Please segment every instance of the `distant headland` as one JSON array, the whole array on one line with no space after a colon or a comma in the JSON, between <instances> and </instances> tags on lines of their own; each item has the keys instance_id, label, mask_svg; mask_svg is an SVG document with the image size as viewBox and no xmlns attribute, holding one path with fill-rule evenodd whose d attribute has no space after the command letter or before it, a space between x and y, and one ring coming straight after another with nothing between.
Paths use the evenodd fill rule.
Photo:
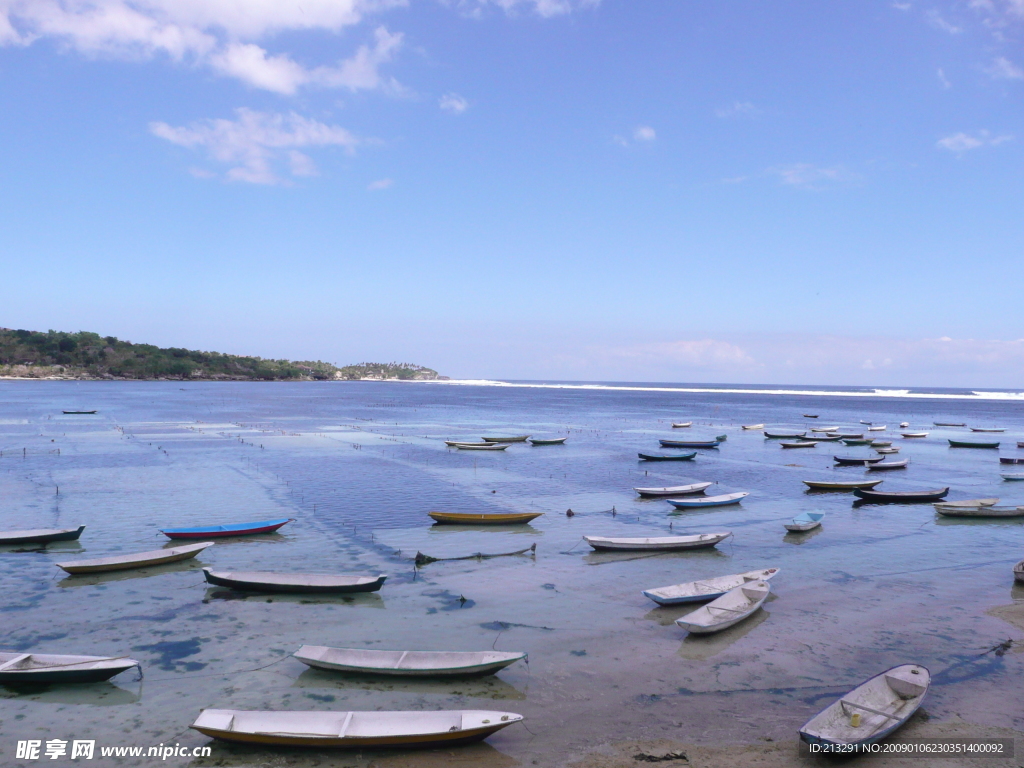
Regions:
<instances>
[{"instance_id":1,"label":"distant headland","mask_svg":"<svg viewBox=\"0 0 1024 768\"><path fill-rule=\"evenodd\" d=\"M52 330L44 332L0 328L0 378L103 380L188 380L277 381L384 380L432 380L447 379L431 369L407 363L365 363L341 367L320 361L304 361L278 360L139 344L89 332L66 333Z\"/></svg>"}]
</instances>

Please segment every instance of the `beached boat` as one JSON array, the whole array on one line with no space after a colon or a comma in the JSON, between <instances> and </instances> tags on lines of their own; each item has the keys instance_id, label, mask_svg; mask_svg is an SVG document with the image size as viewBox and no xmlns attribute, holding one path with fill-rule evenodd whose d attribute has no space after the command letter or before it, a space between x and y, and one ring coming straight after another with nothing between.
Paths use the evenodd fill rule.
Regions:
<instances>
[{"instance_id":1,"label":"beached boat","mask_svg":"<svg viewBox=\"0 0 1024 768\"><path fill-rule=\"evenodd\" d=\"M492 443L478 444L458 443L454 446L459 450L488 451L502 451L508 448L510 445L503 443Z\"/></svg>"},{"instance_id":2,"label":"beached boat","mask_svg":"<svg viewBox=\"0 0 1024 768\"><path fill-rule=\"evenodd\" d=\"M205 709L189 727L209 737L231 742L296 747L369 748L378 747L444 747L481 741L499 730L524 719L521 714L483 710L391 711L264 711Z\"/></svg>"},{"instance_id":3,"label":"beached boat","mask_svg":"<svg viewBox=\"0 0 1024 768\"><path fill-rule=\"evenodd\" d=\"M901 428L905 428L909 427L909 423L907 422L900 422L899 427Z\"/></svg>"},{"instance_id":4,"label":"beached boat","mask_svg":"<svg viewBox=\"0 0 1024 768\"><path fill-rule=\"evenodd\" d=\"M707 488L714 483L708 482L701 482L686 485L666 487L637 487L633 489L636 493L642 497L651 497L678 496L703 492Z\"/></svg>"},{"instance_id":5,"label":"beached boat","mask_svg":"<svg viewBox=\"0 0 1024 768\"><path fill-rule=\"evenodd\" d=\"M870 425L874 422L863 420L859 420L859 423L866 425Z\"/></svg>"},{"instance_id":6,"label":"beached boat","mask_svg":"<svg viewBox=\"0 0 1024 768\"><path fill-rule=\"evenodd\" d=\"M1024 457L1002 457L1002 455L999 459L1000 463L1005 464L1024 464Z\"/></svg>"},{"instance_id":7,"label":"beached boat","mask_svg":"<svg viewBox=\"0 0 1024 768\"><path fill-rule=\"evenodd\" d=\"M1017 481L1024 480L1024 473L1000 473L1003 479L1009 481Z\"/></svg>"},{"instance_id":8,"label":"beached boat","mask_svg":"<svg viewBox=\"0 0 1024 768\"><path fill-rule=\"evenodd\" d=\"M287 518L214 526L205 526L161 529L161 533L172 539L202 539L270 533L276 531L286 524L294 520L294 518Z\"/></svg>"},{"instance_id":9,"label":"beached boat","mask_svg":"<svg viewBox=\"0 0 1024 768\"><path fill-rule=\"evenodd\" d=\"M213 545L215 542L202 542L185 546L100 558L70 561L54 564L68 573L73 574L95 573L147 567L182 561L196 557L200 552Z\"/></svg>"},{"instance_id":10,"label":"beached boat","mask_svg":"<svg viewBox=\"0 0 1024 768\"><path fill-rule=\"evenodd\" d=\"M853 440L864 439L864 433L837 433L836 436L843 440Z\"/></svg>"},{"instance_id":11,"label":"beached boat","mask_svg":"<svg viewBox=\"0 0 1024 768\"><path fill-rule=\"evenodd\" d=\"M765 424L755 424L753 425L743 425L740 427L744 430L760 430L764 428Z\"/></svg>"},{"instance_id":12,"label":"beached boat","mask_svg":"<svg viewBox=\"0 0 1024 768\"><path fill-rule=\"evenodd\" d=\"M885 426L887 425L881 425L879 426L870 426L867 431L869 432L874 431L885 431L887 427Z\"/></svg>"},{"instance_id":13,"label":"beached boat","mask_svg":"<svg viewBox=\"0 0 1024 768\"><path fill-rule=\"evenodd\" d=\"M679 448L717 448L719 444L720 440L680 440L660 439L659 442L662 447Z\"/></svg>"},{"instance_id":14,"label":"beached boat","mask_svg":"<svg viewBox=\"0 0 1024 768\"><path fill-rule=\"evenodd\" d=\"M321 646L303 645L292 656L311 667L331 671L393 676L434 677L490 675L526 657L525 652L502 652L494 651L472 652L374 650L363 648L338 648Z\"/></svg>"},{"instance_id":15,"label":"beached boat","mask_svg":"<svg viewBox=\"0 0 1024 768\"><path fill-rule=\"evenodd\" d=\"M267 572L215 571L209 568L203 568L206 581L211 584L243 591L285 593L340 593L373 592L380 590L387 577L384 573L372 576L344 574L285 573Z\"/></svg>"},{"instance_id":16,"label":"beached boat","mask_svg":"<svg viewBox=\"0 0 1024 768\"><path fill-rule=\"evenodd\" d=\"M96 414L98 410L63 410L62 413L66 415L87 415Z\"/></svg>"},{"instance_id":17,"label":"beached boat","mask_svg":"<svg viewBox=\"0 0 1024 768\"><path fill-rule=\"evenodd\" d=\"M927 437L929 433L925 431L920 432L902 432L901 435L902 437L907 439L916 438L923 438Z\"/></svg>"},{"instance_id":18,"label":"beached boat","mask_svg":"<svg viewBox=\"0 0 1024 768\"><path fill-rule=\"evenodd\" d=\"M770 584L765 581L756 581L737 587L711 602L676 620L676 624L691 633L698 634L708 634L721 631L742 621L758 610L770 594Z\"/></svg>"},{"instance_id":19,"label":"beached boat","mask_svg":"<svg viewBox=\"0 0 1024 768\"><path fill-rule=\"evenodd\" d=\"M892 454L900 452L900 448L896 447L888 446L882 447L876 447L875 451L880 454Z\"/></svg>"},{"instance_id":20,"label":"beached boat","mask_svg":"<svg viewBox=\"0 0 1024 768\"><path fill-rule=\"evenodd\" d=\"M117 657L41 654L18 652L0 652L0 684L14 685L25 684L87 683L105 681L118 674L134 667L141 667L137 660L125 656Z\"/></svg>"},{"instance_id":21,"label":"beached boat","mask_svg":"<svg viewBox=\"0 0 1024 768\"><path fill-rule=\"evenodd\" d=\"M872 488L884 481L880 480L850 481L831 482L821 481L809 481L805 480L803 481L810 489L821 490L833 490L840 491L853 490L859 488Z\"/></svg>"},{"instance_id":22,"label":"beached boat","mask_svg":"<svg viewBox=\"0 0 1024 768\"><path fill-rule=\"evenodd\" d=\"M880 471L900 469L906 468L910 462L909 458L901 461L884 461L872 463L867 465L867 471Z\"/></svg>"},{"instance_id":23,"label":"beached boat","mask_svg":"<svg viewBox=\"0 0 1024 768\"><path fill-rule=\"evenodd\" d=\"M595 550L648 551L673 551L705 548L713 546L732 535L730 531L690 535L663 537L628 538L616 538L589 536L583 537Z\"/></svg>"},{"instance_id":24,"label":"beached boat","mask_svg":"<svg viewBox=\"0 0 1024 768\"><path fill-rule=\"evenodd\" d=\"M966 426L966 423L938 422L933 422L934 426L943 427L962 427Z\"/></svg>"},{"instance_id":25,"label":"beached boat","mask_svg":"<svg viewBox=\"0 0 1024 768\"><path fill-rule=\"evenodd\" d=\"M829 433L836 432L840 429L837 425L836 427L825 427L811 428L811 432Z\"/></svg>"},{"instance_id":26,"label":"beached boat","mask_svg":"<svg viewBox=\"0 0 1024 768\"><path fill-rule=\"evenodd\" d=\"M461 445L480 446L484 446L493 445L493 443L483 442L461 441L444 441L447 446L451 447L455 447Z\"/></svg>"},{"instance_id":27,"label":"beached boat","mask_svg":"<svg viewBox=\"0 0 1024 768\"><path fill-rule=\"evenodd\" d=\"M638 453L639 459L645 461L683 461L692 460L697 454L695 451L690 453L672 455Z\"/></svg>"},{"instance_id":28,"label":"beached boat","mask_svg":"<svg viewBox=\"0 0 1024 768\"><path fill-rule=\"evenodd\" d=\"M83 525L73 529L31 529L4 531L0 533L0 545L11 545L29 543L44 543L77 540L87 526Z\"/></svg>"},{"instance_id":29,"label":"beached boat","mask_svg":"<svg viewBox=\"0 0 1024 768\"><path fill-rule=\"evenodd\" d=\"M1024 560L1014 565L1013 570L1015 581L1019 583L1024 583Z\"/></svg>"},{"instance_id":30,"label":"beached boat","mask_svg":"<svg viewBox=\"0 0 1024 768\"><path fill-rule=\"evenodd\" d=\"M883 492L864 489L856 489L853 494L866 501L885 503L928 502L938 501L949 493L949 487L927 491L895 492Z\"/></svg>"},{"instance_id":31,"label":"beached boat","mask_svg":"<svg viewBox=\"0 0 1024 768\"><path fill-rule=\"evenodd\" d=\"M876 448L885 447L892 447L892 441L876 440L872 440L870 443L871 446Z\"/></svg>"},{"instance_id":32,"label":"beached boat","mask_svg":"<svg viewBox=\"0 0 1024 768\"><path fill-rule=\"evenodd\" d=\"M843 443L848 446L853 446L868 445L874 442L870 439L856 438L842 438Z\"/></svg>"},{"instance_id":33,"label":"beached boat","mask_svg":"<svg viewBox=\"0 0 1024 768\"><path fill-rule=\"evenodd\" d=\"M874 743L884 738L908 721L921 705L930 684L930 673L924 666L907 664L892 668L868 680L852 690L807 722L799 731L801 740L810 744L822 744L850 747Z\"/></svg>"},{"instance_id":34,"label":"beached boat","mask_svg":"<svg viewBox=\"0 0 1024 768\"><path fill-rule=\"evenodd\" d=\"M525 524L544 514L540 512L474 513L468 513L433 511L427 514L438 524L490 525Z\"/></svg>"},{"instance_id":35,"label":"beached boat","mask_svg":"<svg viewBox=\"0 0 1024 768\"><path fill-rule=\"evenodd\" d=\"M672 428L686 428L691 427L693 422L691 420L690 422L676 423L672 423Z\"/></svg>"},{"instance_id":36,"label":"beached boat","mask_svg":"<svg viewBox=\"0 0 1024 768\"><path fill-rule=\"evenodd\" d=\"M811 439L818 441L834 442L838 441L842 439L840 435L836 434L828 434L816 433Z\"/></svg>"},{"instance_id":37,"label":"beached boat","mask_svg":"<svg viewBox=\"0 0 1024 768\"><path fill-rule=\"evenodd\" d=\"M833 456L833 459L836 464L842 466L868 465L874 463L882 462L884 457L853 457Z\"/></svg>"},{"instance_id":38,"label":"beached boat","mask_svg":"<svg viewBox=\"0 0 1024 768\"><path fill-rule=\"evenodd\" d=\"M984 498L954 501L947 501L937 502L932 506L955 507L965 507L992 506L998 503L999 497L991 497L989 498Z\"/></svg>"},{"instance_id":39,"label":"beached boat","mask_svg":"<svg viewBox=\"0 0 1024 768\"><path fill-rule=\"evenodd\" d=\"M781 442L780 445L783 449L804 448L812 448L817 444L817 440L799 440L801 441L787 442Z\"/></svg>"},{"instance_id":40,"label":"beached boat","mask_svg":"<svg viewBox=\"0 0 1024 768\"><path fill-rule=\"evenodd\" d=\"M819 418L819 414L801 414L806 418Z\"/></svg>"},{"instance_id":41,"label":"beached boat","mask_svg":"<svg viewBox=\"0 0 1024 768\"><path fill-rule=\"evenodd\" d=\"M787 530L793 532L803 532L811 530L820 526L825 516L825 513L805 512L797 515L788 523L784 524Z\"/></svg>"},{"instance_id":42,"label":"beached boat","mask_svg":"<svg viewBox=\"0 0 1024 768\"><path fill-rule=\"evenodd\" d=\"M742 585L758 581L768 581L780 571L777 567L751 572L714 577L686 583L657 588L643 591L642 594L660 605L672 605L707 601L717 598Z\"/></svg>"},{"instance_id":43,"label":"beached boat","mask_svg":"<svg viewBox=\"0 0 1024 768\"><path fill-rule=\"evenodd\" d=\"M788 439L801 438L805 436L805 432L783 431L764 430L763 433L766 438L773 439Z\"/></svg>"},{"instance_id":44,"label":"beached boat","mask_svg":"<svg viewBox=\"0 0 1024 768\"><path fill-rule=\"evenodd\" d=\"M742 499L748 496L749 492L738 492L734 493L715 496L700 497L685 499L666 499L667 502L677 508L698 508L729 505L740 503Z\"/></svg>"},{"instance_id":45,"label":"beached boat","mask_svg":"<svg viewBox=\"0 0 1024 768\"><path fill-rule=\"evenodd\" d=\"M987 433L1001 433L1007 430L1004 428L989 428L971 427L970 431L974 432Z\"/></svg>"},{"instance_id":46,"label":"beached boat","mask_svg":"<svg viewBox=\"0 0 1024 768\"><path fill-rule=\"evenodd\" d=\"M937 513L944 516L955 517L986 518L1001 518L1024 517L1024 506L956 506L947 506L939 504L934 504Z\"/></svg>"},{"instance_id":47,"label":"beached boat","mask_svg":"<svg viewBox=\"0 0 1024 768\"><path fill-rule=\"evenodd\" d=\"M1017 444L1017 448L1024 448L1024 441L1018 441Z\"/></svg>"},{"instance_id":48,"label":"beached boat","mask_svg":"<svg viewBox=\"0 0 1024 768\"><path fill-rule=\"evenodd\" d=\"M556 438L542 439L532 438L528 441L535 446L558 445L564 444L568 437L562 437L560 438Z\"/></svg>"},{"instance_id":49,"label":"beached boat","mask_svg":"<svg viewBox=\"0 0 1024 768\"><path fill-rule=\"evenodd\" d=\"M481 439L486 442L497 443L504 443L525 442L532 435L521 435L517 436L499 436L491 437L483 436Z\"/></svg>"},{"instance_id":50,"label":"beached boat","mask_svg":"<svg viewBox=\"0 0 1024 768\"><path fill-rule=\"evenodd\" d=\"M972 441L948 439L948 441L951 447L968 448L976 448L995 449L999 447L1001 441Z\"/></svg>"}]
</instances>

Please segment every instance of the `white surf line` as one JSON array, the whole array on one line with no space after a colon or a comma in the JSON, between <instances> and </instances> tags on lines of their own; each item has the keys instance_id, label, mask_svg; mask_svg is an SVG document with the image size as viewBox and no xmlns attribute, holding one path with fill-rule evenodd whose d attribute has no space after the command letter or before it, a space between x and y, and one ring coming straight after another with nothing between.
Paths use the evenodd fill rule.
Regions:
<instances>
[{"instance_id":1,"label":"white surf line","mask_svg":"<svg viewBox=\"0 0 1024 768\"><path fill-rule=\"evenodd\" d=\"M584 390L669 392L682 393L713 393L759 395L787 395L817 397L894 398L944 400L991 401L1024 401L1024 392L982 392L974 391L970 394L916 393L904 389L896 390L876 389L872 391L854 392L847 391L721 388L634 386L617 386L598 384L557 384L509 382L493 380L419 380L411 383L424 383L441 385Z\"/></svg>"}]
</instances>

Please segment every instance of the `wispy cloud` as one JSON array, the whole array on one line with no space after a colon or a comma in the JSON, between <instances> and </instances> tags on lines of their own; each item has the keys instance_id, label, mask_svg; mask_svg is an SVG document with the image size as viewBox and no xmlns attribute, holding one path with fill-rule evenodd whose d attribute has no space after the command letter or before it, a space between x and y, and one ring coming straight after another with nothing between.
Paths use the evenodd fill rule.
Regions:
<instances>
[{"instance_id":1,"label":"wispy cloud","mask_svg":"<svg viewBox=\"0 0 1024 768\"><path fill-rule=\"evenodd\" d=\"M693 368L732 370L739 368L750 368L756 366L756 362L744 348L730 342L712 339L698 339L645 343L627 346L600 349L600 354L607 359L631 360L641 364L656 363L663 366L683 366Z\"/></svg>"},{"instance_id":2,"label":"wispy cloud","mask_svg":"<svg viewBox=\"0 0 1024 768\"><path fill-rule=\"evenodd\" d=\"M832 166L819 166L808 163L796 163L767 169L767 173L778 177L782 184L809 189L819 189L827 186L858 181L861 177L840 165Z\"/></svg>"},{"instance_id":3,"label":"wispy cloud","mask_svg":"<svg viewBox=\"0 0 1024 768\"><path fill-rule=\"evenodd\" d=\"M224 176L229 180L263 184L286 183L279 169L286 168L292 177L313 176L318 172L312 159L299 150L303 148L336 146L352 152L361 141L347 130L303 117L295 113L281 114L266 113L243 108L236 111L236 120L212 119L195 122L187 126L175 127L163 122L152 122L149 127L153 134L182 147L205 150L211 160L229 167Z\"/></svg>"},{"instance_id":4,"label":"wispy cloud","mask_svg":"<svg viewBox=\"0 0 1024 768\"><path fill-rule=\"evenodd\" d=\"M715 110L715 115L720 118L739 117L755 117L763 112L751 102L746 102L734 101L731 105L721 108Z\"/></svg>"},{"instance_id":5,"label":"wispy cloud","mask_svg":"<svg viewBox=\"0 0 1024 768\"><path fill-rule=\"evenodd\" d=\"M439 98L439 107L443 110L455 114L460 114L466 111L469 105L468 101L463 97L455 93L448 93Z\"/></svg>"},{"instance_id":6,"label":"wispy cloud","mask_svg":"<svg viewBox=\"0 0 1024 768\"><path fill-rule=\"evenodd\" d=\"M937 68L937 77L943 89L950 89L952 86L952 84L946 76L942 68Z\"/></svg>"},{"instance_id":7,"label":"wispy cloud","mask_svg":"<svg viewBox=\"0 0 1024 768\"><path fill-rule=\"evenodd\" d=\"M506 14L513 15L523 11L547 18L568 14L578 10L599 6L600 0L442 0L445 4L454 5L467 15L480 16L486 7L493 6L502 9Z\"/></svg>"},{"instance_id":8,"label":"wispy cloud","mask_svg":"<svg viewBox=\"0 0 1024 768\"><path fill-rule=\"evenodd\" d=\"M953 35L962 33L963 29L950 22L943 17L937 9L931 9L926 14L926 18L929 24L934 28Z\"/></svg>"},{"instance_id":9,"label":"wispy cloud","mask_svg":"<svg viewBox=\"0 0 1024 768\"><path fill-rule=\"evenodd\" d=\"M982 130L973 135L961 132L942 138L936 142L936 147L957 153L961 153L986 146L996 146L1013 139L1011 135L992 136L988 130Z\"/></svg>"},{"instance_id":10,"label":"wispy cloud","mask_svg":"<svg viewBox=\"0 0 1024 768\"><path fill-rule=\"evenodd\" d=\"M1024 80L1024 69L1023 69L1004 57L997 57L990 66L985 69L985 72L995 79Z\"/></svg>"},{"instance_id":11,"label":"wispy cloud","mask_svg":"<svg viewBox=\"0 0 1024 768\"><path fill-rule=\"evenodd\" d=\"M906 12L912 8L911 3L907 2L893 2L892 7L898 10Z\"/></svg>"},{"instance_id":12,"label":"wispy cloud","mask_svg":"<svg viewBox=\"0 0 1024 768\"><path fill-rule=\"evenodd\" d=\"M371 182L366 188L371 191L381 191L390 188L394 183L391 178L385 178Z\"/></svg>"},{"instance_id":13,"label":"wispy cloud","mask_svg":"<svg viewBox=\"0 0 1024 768\"><path fill-rule=\"evenodd\" d=\"M633 133L633 137L635 141L651 142L656 139L656 133L653 127L647 126L638 126Z\"/></svg>"}]
</instances>

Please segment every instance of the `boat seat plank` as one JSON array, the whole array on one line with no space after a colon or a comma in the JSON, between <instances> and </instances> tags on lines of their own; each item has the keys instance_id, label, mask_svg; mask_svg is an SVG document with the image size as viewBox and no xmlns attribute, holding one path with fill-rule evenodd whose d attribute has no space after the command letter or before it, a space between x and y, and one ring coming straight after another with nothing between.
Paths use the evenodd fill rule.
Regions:
<instances>
[{"instance_id":1,"label":"boat seat plank","mask_svg":"<svg viewBox=\"0 0 1024 768\"><path fill-rule=\"evenodd\" d=\"M844 699L839 700L843 706L848 706L863 710L888 719L899 720L900 718L888 713L854 702Z\"/></svg>"},{"instance_id":2,"label":"boat seat plank","mask_svg":"<svg viewBox=\"0 0 1024 768\"><path fill-rule=\"evenodd\" d=\"M21 654L1 665L0 666L0 670L8 669L30 658L32 654L28 653Z\"/></svg>"},{"instance_id":3,"label":"boat seat plank","mask_svg":"<svg viewBox=\"0 0 1024 768\"><path fill-rule=\"evenodd\" d=\"M353 718L353 712L349 711L346 715L339 730L337 734L339 738L344 737Z\"/></svg>"},{"instance_id":4,"label":"boat seat plank","mask_svg":"<svg viewBox=\"0 0 1024 768\"><path fill-rule=\"evenodd\" d=\"M204 727L225 731L232 731L234 727L235 716L230 713L220 712L222 713L204 713L203 722Z\"/></svg>"},{"instance_id":5,"label":"boat seat plank","mask_svg":"<svg viewBox=\"0 0 1024 768\"><path fill-rule=\"evenodd\" d=\"M404 662L410 651L404 651L401 655L396 662L394 666L395 669L401 668L402 663Z\"/></svg>"}]
</instances>

